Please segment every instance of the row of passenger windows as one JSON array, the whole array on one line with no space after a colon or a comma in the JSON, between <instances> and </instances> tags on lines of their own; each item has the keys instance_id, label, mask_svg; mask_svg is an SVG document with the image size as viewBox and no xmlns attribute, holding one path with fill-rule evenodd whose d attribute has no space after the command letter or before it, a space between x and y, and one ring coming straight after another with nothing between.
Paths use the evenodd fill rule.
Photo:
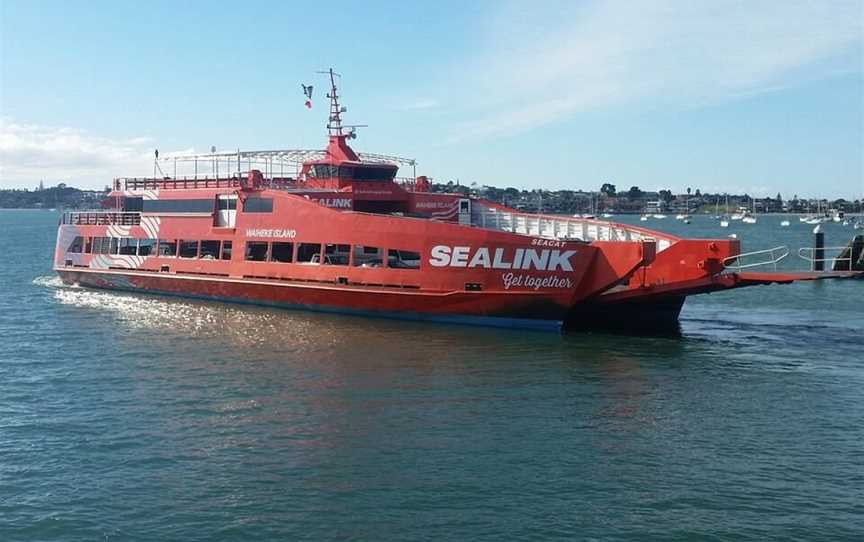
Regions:
<instances>
[{"instance_id":1,"label":"row of passenger windows","mask_svg":"<svg viewBox=\"0 0 864 542\"><path fill-rule=\"evenodd\" d=\"M232 241L207 240L143 239L107 237L85 237L77 236L67 252L74 253L127 255L172 257L231 260Z\"/></svg>"},{"instance_id":2,"label":"row of passenger windows","mask_svg":"<svg viewBox=\"0 0 864 542\"><path fill-rule=\"evenodd\" d=\"M420 269L420 256L418 252L396 249L388 249L359 245L306 243L249 241L245 243L244 260L251 261L336 265L362 267L384 267L404 269ZM75 253L149 256L230 260L232 252L232 241L226 240L141 239L108 237L78 237L73 240L68 252Z\"/></svg>"},{"instance_id":3,"label":"row of passenger windows","mask_svg":"<svg viewBox=\"0 0 864 542\"><path fill-rule=\"evenodd\" d=\"M246 243L244 259L248 261L265 261L281 263L319 264L363 267L385 267L404 269L420 269L420 256L418 252L396 249L386 250L382 248L358 245L340 244L299 243L287 242L265 242L251 241Z\"/></svg>"},{"instance_id":4,"label":"row of passenger windows","mask_svg":"<svg viewBox=\"0 0 864 542\"><path fill-rule=\"evenodd\" d=\"M214 199L183 199L145 200L141 197L127 197L125 201L125 210L149 213L212 213L214 209ZM250 213L273 213L273 198L249 197L244 202L242 211ZM237 210L237 198L218 198L215 203L217 210Z\"/></svg>"}]
</instances>

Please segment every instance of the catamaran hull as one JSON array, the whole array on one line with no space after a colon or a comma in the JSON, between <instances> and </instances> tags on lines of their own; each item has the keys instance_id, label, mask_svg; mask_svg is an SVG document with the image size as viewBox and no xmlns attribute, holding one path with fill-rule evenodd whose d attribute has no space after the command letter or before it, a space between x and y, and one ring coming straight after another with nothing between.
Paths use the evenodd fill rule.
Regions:
<instances>
[{"instance_id":1,"label":"catamaran hull","mask_svg":"<svg viewBox=\"0 0 864 542\"><path fill-rule=\"evenodd\" d=\"M672 334L680 331L679 317L687 296L682 295L670 295L652 299L638 299L613 303L588 302L575 306L566 316L562 330L573 331L586 329L619 332L625 332L629 334Z\"/></svg>"}]
</instances>

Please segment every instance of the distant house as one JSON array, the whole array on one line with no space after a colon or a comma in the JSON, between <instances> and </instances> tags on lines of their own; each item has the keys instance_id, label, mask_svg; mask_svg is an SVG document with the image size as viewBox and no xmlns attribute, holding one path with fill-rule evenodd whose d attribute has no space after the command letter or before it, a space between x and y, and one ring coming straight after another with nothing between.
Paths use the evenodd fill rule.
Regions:
<instances>
[{"instance_id":1,"label":"distant house","mask_svg":"<svg viewBox=\"0 0 864 542\"><path fill-rule=\"evenodd\" d=\"M658 199L656 200L650 200L646 201L645 206L645 213L660 213L665 212L666 208L666 203L662 200Z\"/></svg>"}]
</instances>

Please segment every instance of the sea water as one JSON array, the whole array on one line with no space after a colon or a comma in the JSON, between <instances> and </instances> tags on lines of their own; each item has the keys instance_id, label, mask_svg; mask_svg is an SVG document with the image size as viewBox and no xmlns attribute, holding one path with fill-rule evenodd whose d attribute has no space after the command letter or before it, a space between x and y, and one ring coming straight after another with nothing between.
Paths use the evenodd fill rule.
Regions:
<instances>
[{"instance_id":1,"label":"sea water","mask_svg":"<svg viewBox=\"0 0 864 542\"><path fill-rule=\"evenodd\" d=\"M682 311L680 337L640 337L577 332L563 335L347 317L64 287L50 270L58 215L39 211L0 211L0 252L4 259L0 294L0 540L509 540L514 539L717 540L862 539L864 528L864 281L836 281L765 286L690 298ZM622 220L691 237L723 237L735 232L747 250L811 245L811 226L780 227L781 216L764 216L755 226L737 223L724 230L706 216L692 222ZM831 223L825 226L828 245L845 244L854 231ZM783 268L807 268L794 254L780 263Z\"/></svg>"}]
</instances>

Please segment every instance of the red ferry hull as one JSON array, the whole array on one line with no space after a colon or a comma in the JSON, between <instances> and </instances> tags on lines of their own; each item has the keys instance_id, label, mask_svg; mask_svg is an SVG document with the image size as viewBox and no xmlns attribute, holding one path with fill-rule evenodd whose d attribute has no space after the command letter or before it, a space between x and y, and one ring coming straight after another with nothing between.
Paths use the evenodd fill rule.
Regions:
<instances>
[{"instance_id":1,"label":"red ferry hull","mask_svg":"<svg viewBox=\"0 0 864 542\"><path fill-rule=\"evenodd\" d=\"M410 291L390 291L372 288L350 288L276 281L169 275L150 274L144 275L116 270L105 272L90 270L71 270L57 269L63 283L103 289L155 294L324 312L387 318L554 331L561 329L569 309L540 294L524 292L457 292L437 293Z\"/></svg>"}]
</instances>

